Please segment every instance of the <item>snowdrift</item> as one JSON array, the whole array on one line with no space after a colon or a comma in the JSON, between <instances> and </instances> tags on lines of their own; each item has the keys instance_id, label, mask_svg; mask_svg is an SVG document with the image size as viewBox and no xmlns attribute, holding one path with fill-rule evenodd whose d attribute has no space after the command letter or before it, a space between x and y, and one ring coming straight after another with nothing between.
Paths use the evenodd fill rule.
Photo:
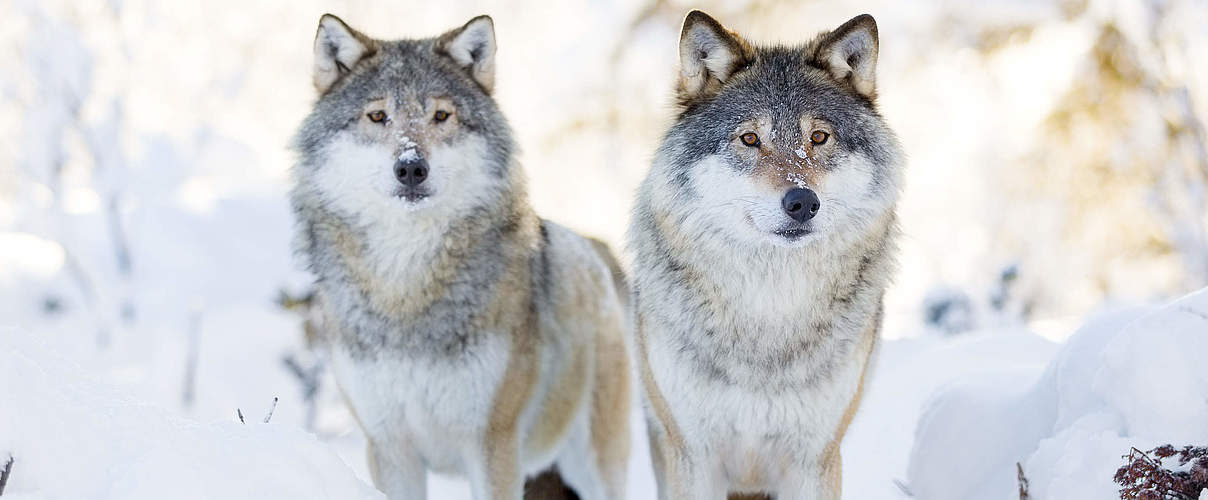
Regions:
<instances>
[{"instance_id":1,"label":"snowdrift","mask_svg":"<svg viewBox=\"0 0 1208 500\"><path fill-rule=\"evenodd\" d=\"M1016 463L1022 464L1033 498L1066 500L1118 498L1118 487L1111 479L1131 447L1146 449L1165 443L1179 445L1208 443L1208 364L1203 361L1208 349L1208 288L1157 309L1120 311L1101 315L1088 322L1062 348L1035 384L1026 383L1027 376L978 376L948 386L937 393L919 419L908 472L909 485L916 498L929 500L1018 499Z\"/></svg>"}]
</instances>

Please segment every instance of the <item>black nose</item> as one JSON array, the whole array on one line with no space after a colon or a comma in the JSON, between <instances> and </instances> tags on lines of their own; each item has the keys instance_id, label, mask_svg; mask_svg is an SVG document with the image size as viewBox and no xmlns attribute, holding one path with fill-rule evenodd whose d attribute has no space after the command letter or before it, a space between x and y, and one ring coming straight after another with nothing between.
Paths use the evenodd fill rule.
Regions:
<instances>
[{"instance_id":1,"label":"black nose","mask_svg":"<svg viewBox=\"0 0 1208 500\"><path fill-rule=\"evenodd\" d=\"M420 157L406 160L397 160L394 166L394 173L399 182L406 186L414 187L424 182L428 174L428 167L426 161Z\"/></svg>"},{"instance_id":2,"label":"black nose","mask_svg":"<svg viewBox=\"0 0 1208 500\"><path fill-rule=\"evenodd\" d=\"M785 211L790 217L799 222L804 222L813 218L817 213L820 208L820 201L817 195L811 190L807 188L793 188L784 197L782 201L782 206Z\"/></svg>"}]
</instances>

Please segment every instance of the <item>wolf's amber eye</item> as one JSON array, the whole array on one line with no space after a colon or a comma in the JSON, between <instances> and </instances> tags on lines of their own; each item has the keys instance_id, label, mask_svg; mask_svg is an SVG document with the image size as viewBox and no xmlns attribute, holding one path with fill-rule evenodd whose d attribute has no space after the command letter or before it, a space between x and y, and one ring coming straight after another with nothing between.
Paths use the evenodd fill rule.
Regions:
<instances>
[{"instance_id":1,"label":"wolf's amber eye","mask_svg":"<svg viewBox=\"0 0 1208 500\"><path fill-rule=\"evenodd\" d=\"M820 145L826 143L829 137L828 133L821 130L816 130L811 133L810 139L811 143L815 145Z\"/></svg>"},{"instance_id":2,"label":"wolf's amber eye","mask_svg":"<svg viewBox=\"0 0 1208 500\"><path fill-rule=\"evenodd\" d=\"M381 110L376 110L368 113L367 116L370 120L376 123L380 123L384 122L387 116L385 112Z\"/></svg>"},{"instance_id":3,"label":"wolf's amber eye","mask_svg":"<svg viewBox=\"0 0 1208 500\"><path fill-rule=\"evenodd\" d=\"M760 141L758 135L752 132L741 134L740 139L744 145L751 147L755 147L760 145Z\"/></svg>"},{"instance_id":4,"label":"wolf's amber eye","mask_svg":"<svg viewBox=\"0 0 1208 500\"><path fill-rule=\"evenodd\" d=\"M435 112L433 117L436 122L444 122L449 118L450 114L449 112L443 110L439 110Z\"/></svg>"}]
</instances>

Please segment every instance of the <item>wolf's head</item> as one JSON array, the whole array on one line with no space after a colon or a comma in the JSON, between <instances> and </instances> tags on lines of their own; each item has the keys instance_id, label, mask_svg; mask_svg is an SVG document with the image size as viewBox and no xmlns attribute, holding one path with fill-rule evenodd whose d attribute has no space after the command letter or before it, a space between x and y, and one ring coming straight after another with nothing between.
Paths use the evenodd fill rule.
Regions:
<instances>
[{"instance_id":1,"label":"wolf's head","mask_svg":"<svg viewBox=\"0 0 1208 500\"><path fill-rule=\"evenodd\" d=\"M902 153L896 140L875 107L875 68L878 52L877 26L871 16L861 15L801 46L756 47L699 10L687 15L681 34L678 94L681 111L658 153L655 164L669 187L652 199L677 215L680 223L698 234L719 234L757 245L801 246L842 233L853 232L884 218L897 198Z\"/></svg>"},{"instance_id":2,"label":"wolf's head","mask_svg":"<svg viewBox=\"0 0 1208 500\"><path fill-rule=\"evenodd\" d=\"M494 84L495 39L492 19L483 15L436 38L390 41L375 40L355 30L336 17L326 14L320 20L315 40L313 80L320 97L294 141L301 158L295 174L299 189L316 194L330 208L349 216L392 216L403 211L417 212L440 205L442 214L449 210L466 212L493 203L506 191L511 175L510 158L514 145L509 128L490 94Z\"/></svg>"}]
</instances>

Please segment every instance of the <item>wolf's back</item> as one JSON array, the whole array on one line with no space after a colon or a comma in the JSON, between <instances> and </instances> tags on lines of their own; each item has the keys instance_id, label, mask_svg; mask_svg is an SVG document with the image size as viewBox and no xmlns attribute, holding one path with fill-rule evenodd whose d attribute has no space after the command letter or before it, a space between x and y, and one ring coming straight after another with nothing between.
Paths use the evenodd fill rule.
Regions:
<instances>
[{"instance_id":1,"label":"wolf's back","mask_svg":"<svg viewBox=\"0 0 1208 500\"><path fill-rule=\"evenodd\" d=\"M594 249L607 266L611 274L616 292L621 303L627 314L630 310L630 291L624 271L610 246L604 241L594 237L587 238L592 245Z\"/></svg>"}]
</instances>

